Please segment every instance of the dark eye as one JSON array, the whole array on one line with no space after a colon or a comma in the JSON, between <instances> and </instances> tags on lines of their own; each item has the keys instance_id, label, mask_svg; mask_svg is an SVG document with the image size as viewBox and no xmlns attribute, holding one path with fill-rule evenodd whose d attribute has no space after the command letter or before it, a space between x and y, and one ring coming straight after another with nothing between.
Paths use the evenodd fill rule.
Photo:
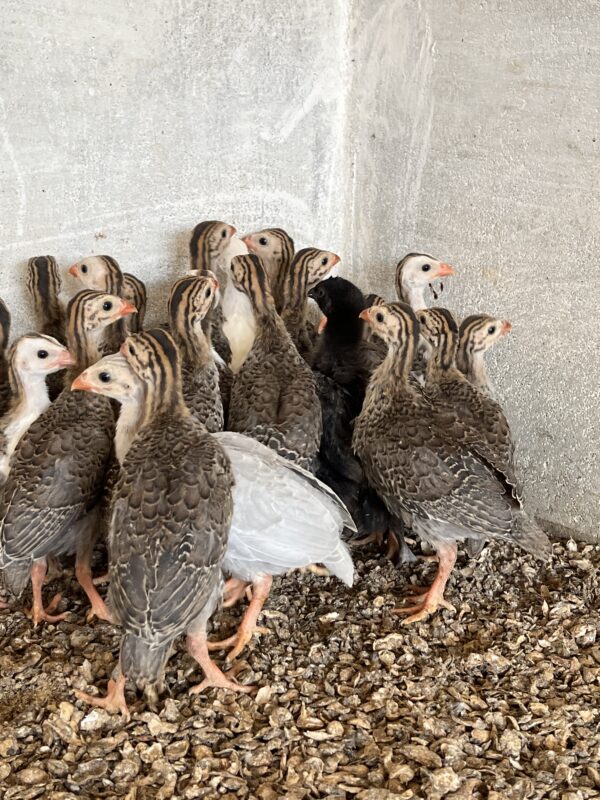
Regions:
<instances>
[{"instance_id":1,"label":"dark eye","mask_svg":"<svg viewBox=\"0 0 600 800\"><path fill-rule=\"evenodd\" d=\"M496 329L497 328L493 325L488 328L488 333L489 335L493 335L495 333Z\"/></svg>"},{"instance_id":2,"label":"dark eye","mask_svg":"<svg viewBox=\"0 0 600 800\"><path fill-rule=\"evenodd\" d=\"M81 267L81 272L85 274L86 272L87 274L88 269L87 265L83 264Z\"/></svg>"},{"instance_id":3,"label":"dark eye","mask_svg":"<svg viewBox=\"0 0 600 800\"><path fill-rule=\"evenodd\" d=\"M321 260L321 264L324 266L328 263L328 259L327 257L323 257Z\"/></svg>"},{"instance_id":4,"label":"dark eye","mask_svg":"<svg viewBox=\"0 0 600 800\"><path fill-rule=\"evenodd\" d=\"M209 288L207 288L205 292L205 298L209 298L211 295L211 289Z\"/></svg>"},{"instance_id":5,"label":"dark eye","mask_svg":"<svg viewBox=\"0 0 600 800\"><path fill-rule=\"evenodd\" d=\"M109 373L107 372L101 372L99 375L99 380L103 383L107 383L111 381L111 377Z\"/></svg>"},{"instance_id":6,"label":"dark eye","mask_svg":"<svg viewBox=\"0 0 600 800\"><path fill-rule=\"evenodd\" d=\"M226 238L227 234L227 229L223 229L222 231L221 238Z\"/></svg>"},{"instance_id":7,"label":"dark eye","mask_svg":"<svg viewBox=\"0 0 600 800\"><path fill-rule=\"evenodd\" d=\"M111 301L105 301L103 304L103 310L106 311L110 311L113 307L113 305Z\"/></svg>"},{"instance_id":8,"label":"dark eye","mask_svg":"<svg viewBox=\"0 0 600 800\"><path fill-rule=\"evenodd\" d=\"M422 267L422 271L425 272L426 272L430 271L431 267L431 265L429 264L424 264Z\"/></svg>"},{"instance_id":9,"label":"dark eye","mask_svg":"<svg viewBox=\"0 0 600 800\"><path fill-rule=\"evenodd\" d=\"M419 319L420 323L424 324L426 323L426 319L425 316L420 316Z\"/></svg>"},{"instance_id":10,"label":"dark eye","mask_svg":"<svg viewBox=\"0 0 600 800\"><path fill-rule=\"evenodd\" d=\"M375 318L377 322L382 323L384 320L384 315L380 312L378 312L375 316Z\"/></svg>"},{"instance_id":11,"label":"dark eye","mask_svg":"<svg viewBox=\"0 0 600 800\"><path fill-rule=\"evenodd\" d=\"M37 353L38 358L43 359L45 359L49 356L48 351L44 350L39 350Z\"/></svg>"},{"instance_id":12,"label":"dark eye","mask_svg":"<svg viewBox=\"0 0 600 800\"><path fill-rule=\"evenodd\" d=\"M135 350L133 346L131 346L130 345L129 350L130 355L135 356Z\"/></svg>"},{"instance_id":13,"label":"dark eye","mask_svg":"<svg viewBox=\"0 0 600 800\"><path fill-rule=\"evenodd\" d=\"M262 236L259 240L259 244L262 246L267 246L268 242L268 240L266 237Z\"/></svg>"}]
</instances>

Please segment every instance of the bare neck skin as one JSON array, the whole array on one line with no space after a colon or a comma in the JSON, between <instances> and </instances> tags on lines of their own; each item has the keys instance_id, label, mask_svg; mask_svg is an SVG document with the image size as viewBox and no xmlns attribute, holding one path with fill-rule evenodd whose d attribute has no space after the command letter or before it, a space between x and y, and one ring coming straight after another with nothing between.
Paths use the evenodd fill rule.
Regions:
<instances>
[{"instance_id":1,"label":"bare neck skin","mask_svg":"<svg viewBox=\"0 0 600 800\"><path fill-rule=\"evenodd\" d=\"M425 286L422 285L418 286L408 286L405 280L402 280L401 286L402 290L402 296L401 300L409 305L415 312L422 309L427 308L427 304L425 300Z\"/></svg>"},{"instance_id":2,"label":"bare neck skin","mask_svg":"<svg viewBox=\"0 0 600 800\"><path fill-rule=\"evenodd\" d=\"M0 422L1 430L6 440L3 447L0 451L0 483L3 483L9 470L10 459L20 440L31 425L50 405L47 386L45 380L45 375L26 373L19 376L20 384L10 409Z\"/></svg>"},{"instance_id":3,"label":"bare neck skin","mask_svg":"<svg viewBox=\"0 0 600 800\"><path fill-rule=\"evenodd\" d=\"M120 465L122 466L131 444L141 425L144 408L143 407L143 392L140 390L136 395L121 403L119 416L116 424L115 445L115 452Z\"/></svg>"}]
</instances>

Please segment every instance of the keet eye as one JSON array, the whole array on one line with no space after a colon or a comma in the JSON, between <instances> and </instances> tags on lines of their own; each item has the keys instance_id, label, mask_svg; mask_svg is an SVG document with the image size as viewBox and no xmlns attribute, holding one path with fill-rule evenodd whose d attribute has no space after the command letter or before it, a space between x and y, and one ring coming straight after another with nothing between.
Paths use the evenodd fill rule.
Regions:
<instances>
[{"instance_id":1,"label":"keet eye","mask_svg":"<svg viewBox=\"0 0 600 800\"><path fill-rule=\"evenodd\" d=\"M111 381L111 377L109 373L107 372L101 372L99 375L99 380L103 383L107 383Z\"/></svg>"},{"instance_id":2,"label":"keet eye","mask_svg":"<svg viewBox=\"0 0 600 800\"><path fill-rule=\"evenodd\" d=\"M262 246L267 246L268 242L268 240L266 237L262 236L259 240L259 244Z\"/></svg>"},{"instance_id":3,"label":"keet eye","mask_svg":"<svg viewBox=\"0 0 600 800\"><path fill-rule=\"evenodd\" d=\"M88 268L87 265L83 264L80 269L81 269L81 272L85 274L88 272Z\"/></svg>"},{"instance_id":4,"label":"keet eye","mask_svg":"<svg viewBox=\"0 0 600 800\"><path fill-rule=\"evenodd\" d=\"M130 355L135 356L135 350L133 346L131 346L130 345L129 350Z\"/></svg>"},{"instance_id":5,"label":"keet eye","mask_svg":"<svg viewBox=\"0 0 600 800\"><path fill-rule=\"evenodd\" d=\"M323 257L321 260L321 264L324 266L327 265L328 261L328 259L327 257Z\"/></svg>"},{"instance_id":6,"label":"keet eye","mask_svg":"<svg viewBox=\"0 0 600 800\"><path fill-rule=\"evenodd\" d=\"M221 238L226 238L227 234L227 229L223 229L222 231Z\"/></svg>"},{"instance_id":7,"label":"keet eye","mask_svg":"<svg viewBox=\"0 0 600 800\"><path fill-rule=\"evenodd\" d=\"M211 295L211 291L210 287L206 289L205 294L205 298L209 298Z\"/></svg>"},{"instance_id":8,"label":"keet eye","mask_svg":"<svg viewBox=\"0 0 600 800\"><path fill-rule=\"evenodd\" d=\"M422 267L422 271L425 272L426 272L430 271L431 267L431 265L429 264L424 264Z\"/></svg>"},{"instance_id":9,"label":"keet eye","mask_svg":"<svg viewBox=\"0 0 600 800\"><path fill-rule=\"evenodd\" d=\"M379 312L377 312L375 316L376 321L380 323L381 323L384 321L384 317L383 313Z\"/></svg>"},{"instance_id":10,"label":"keet eye","mask_svg":"<svg viewBox=\"0 0 600 800\"><path fill-rule=\"evenodd\" d=\"M495 333L496 329L497 328L493 325L488 328L488 333L489 335L493 335Z\"/></svg>"},{"instance_id":11,"label":"keet eye","mask_svg":"<svg viewBox=\"0 0 600 800\"><path fill-rule=\"evenodd\" d=\"M38 358L42 359L46 359L48 356L48 351L41 349L43 350L39 350L37 353Z\"/></svg>"},{"instance_id":12,"label":"keet eye","mask_svg":"<svg viewBox=\"0 0 600 800\"><path fill-rule=\"evenodd\" d=\"M103 310L106 311L110 311L113 307L113 305L111 301L105 301L103 304Z\"/></svg>"}]
</instances>

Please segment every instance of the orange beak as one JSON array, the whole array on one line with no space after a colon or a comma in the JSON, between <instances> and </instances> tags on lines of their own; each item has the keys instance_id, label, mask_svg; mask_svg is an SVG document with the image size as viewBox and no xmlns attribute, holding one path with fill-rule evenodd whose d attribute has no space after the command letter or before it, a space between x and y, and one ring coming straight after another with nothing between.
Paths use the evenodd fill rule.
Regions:
<instances>
[{"instance_id":1,"label":"orange beak","mask_svg":"<svg viewBox=\"0 0 600 800\"><path fill-rule=\"evenodd\" d=\"M501 333L501 335L504 335L508 333L512 330L512 326L510 322L508 320L504 320L502 324Z\"/></svg>"},{"instance_id":2,"label":"orange beak","mask_svg":"<svg viewBox=\"0 0 600 800\"><path fill-rule=\"evenodd\" d=\"M137 308L132 304L129 301L123 300L123 303L119 311L118 316L121 317L127 316L129 314L137 312Z\"/></svg>"},{"instance_id":3,"label":"orange beak","mask_svg":"<svg viewBox=\"0 0 600 800\"><path fill-rule=\"evenodd\" d=\"M216 290L220 288L220 284L218 280L219 279L213 278L212 280L213 288Z\"/></svg>"},{"instance_id":4,"label":"orange beak","mask_svg":"<svg viewBox=\"0 0 600 800\"><path fill-rule=\"evenodd\" d=\"M234 236L236 234L237 230L234 226L228 225L230 236Z\"/></svg>"},{"instance_id":5,"label":"orange beak","mask_svg":"<svg viewBox=\"0 0 600 800\"><path fill-rule=\"evenodd\" d=\"M69 274L76 278L78 277L78 268L76 264L73 265L68 268L68 272Z\"/></svg>"},{"instance_id":6,"label":"orange beak","mask_svg":"<svg viewBox=\"0 0 600 800\"><path fill-rule=\"evenodd\" d=\"M332 254L331 265L332 267L339 263L341 259L340 260L340 256L336 254Z\"/></svg>"},{"instance_id":7,"label":"orange beak","mask_svg":"<svg viewBox=\"0 0 600 800\"><path fill-rule=\"evenodd\" d=\"M71 390L91 391L93 388L92 384L87 381L85 375L87 374L84 372L76 378L73 382L71 386Z\"/></svg>"},{"instance_id":8,"label":"orange beak","mask_svg":"<svg viewBox=\"0 0 600 800\"><path fill-rule=\"evenodd\" d=\"M327 324L328 320L326 316L325 316L321 318L321 319L318 326L318 335L322 334Z\"/></svg>"},{"instance_id":9,"label":"orange beak","mask_svg":"<svg viewBox=\"0 0 600 800\"><path fill-rule=\"evenodd\" d=\"M75 365L75 359L73 355L68 351L61 352L57 357L55 361L56 364L62 367L67 367Z\"/></svg>"},{"instance_id":10,"label":"orange beak","mask_svg":"<svg viewBox=\"0 0 600 800\"><path fill-rule=\"evenodd\" d=\"M241 241L245 243L248 249L252 249L253 246L252 241L252 234L249 234L241 238Z\"/></svg>"},{"instance_id":11,"label":"orange beak","mask_svg":"<svg viewBox=\"0 0 600 800\"><path fill-rule=\"evenodd\" d=\"M439 267L437 273L436 278L451 276L455 276L455 271L449 264L442 262Z\"/></svg>"},{"instance_id":12,"label":"orange beak","mask_svg":"<svg viewBox=\"0 0 600 800\"><path fill-rule=\"evenodd\" d=\"M371 319L370 314L370 309L364 309L364 310L360 312L359 317L361 319L368 323L370 323Z\"/></svg>"}]
</instances>

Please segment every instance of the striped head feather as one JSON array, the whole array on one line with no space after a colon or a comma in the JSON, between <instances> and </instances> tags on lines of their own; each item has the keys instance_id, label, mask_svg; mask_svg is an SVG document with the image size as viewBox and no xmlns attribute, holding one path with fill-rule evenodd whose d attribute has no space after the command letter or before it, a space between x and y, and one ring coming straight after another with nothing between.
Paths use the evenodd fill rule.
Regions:
<instances>
[{"instance_id":1,"label":"striped head feather","mask_svg":"<svg viewBox=\"0 0 600 800\"><path fill-rule=\"evenodd\" d=\"M99 358L98 345L101 331L111 324L116 322L136 310L132 304L116 295L90 290L82 290L69 301L66 312L67 322L67 340L69 349L75 357L78 371L80 372Z\"/></svg>"},{"instance_id":2,"label":"striped head feather","mask_svg":"<svg viewBox=\"0 0 600 800\"><path fill-rule=\"evenodd\" d=\"M370 307L361 312L359 316L369 325L375 335L382 339L388 348L388 355L383 363L400 378L407 382L413 364L420 333L419 323L411 307L407 304L400 302L393 302Z\"/></svg>"},{"instance_id":3,"label":"striped head feather","mask_svg":"<svg viewBox=\"0 0 600 800\"><path fill-rule=\"evenodd\" d=\"M276 312L273 297L265 269L259 257L252 253L247 255L239 255L232 258L230 270L233 283L236 288L246 294L250 300L256 315L262 317L276 317Z\"/></svg>"},{"instance_id":4,"label":"striped head feather","mask_svg":"<svg viewBox=\"0 0 600 800\"><path fill-rule=\"evenodd\" d=\"M246 235L242 239L249 251L254 253L260 257L267 272L272 288L280 272L287 269L291 263L294 255L294 242L287 232L280 228L268 228Z\"/></svg>"},{"instance_id":5,"label":"striped head feather","mask_svg":"<svg viewBox=\"0 0 600 800\"><path fill-rule=\"evenodd\" d=\"M234 226L221 221L209 220L198 223L193 230L189 246L192 269L201 273L207 270L216 269L222 262L232 237L237 232Z\"/></svg>"},{"instance_id":6,"label":"striped head feather","mask_svg":"<svg viewBox=\"0 0 600 800\"><path fill-rule=\"evenodd\" d=\"M181 382L181 364L178 348L172 335L164 329L157 328L128 336L122 346L121 351L133 371L145 385L145 406L143 424L148 424L155 416L166 413L183 415L188 413L183 401Z\"/></svg>"},{"instance_id":7,"label":"striped head feather","mask_svg":"<svg viewBox=\"0 0 600 800\"><path fill-rule=\"evenodd\" d=\"M214 274L208 270L206 275L196 275L180 279L172 286L168 303L168 315L171 329L178 344L188 359L194 360L195 356L200 356L208 352L209 344L201 324L218 300L218 294L219 284Z\"/></svg>"},{"instance_id":8,"label":"striped head feather","mask_svg":"<svg viewBox=\"0 0 600 800\"><path fill-rule=\"evenodd\" d=\"M450 311L444 308L432 308L419 310L416 315L420 324L420 333L430 349L431 354L429 360L432 367L438 367L443 370L447 370L454 365L456 350L458 342L458 327L455 320Z\"/></svg>"},{"instance_id":9,"label":"striped head feather","mask_svg":"<svg viewBox=\"0 0 600 800\"><path fill-rule=\"evenodd\" d=\"M295 309L304 307L309 290L329 276L340 260L337 254L315 248L304 248L296 253L288 270L279 273L279 287L278 291L282 309Z\"/></svg>"},{"instance_id":10,"label":"striped head feather","mask_svg":"<svg viewBox=\"0 0 600 800\"><path fill-rule=\"evenodd\" d=\"M118 263L113 257L106 255L89 256L72 265L67 271L82 283L85 288L97 291L107 292L114 295L121 296L123 287L123 275Z\"/></svg>"},{"instance_id":11,"label":"striped head feather","mask_svg":"<svg viewBox=\"0 0 600 800\"><path fill-rule=\"evenodd\" d=\"M137 313L132 313L130 317L126 320L126 327L129 333L139 332L143 330L143 326L147 305L147 293L145 284L137 277L129 273L123 273L122 297L130 302L137 309Z\"/></svg>"},{"instance_id":12,"label":"striped head feather","mask_svg":"<svg viewBox=\"0 0 600 800\"><path fill-rule=\"evenodd\" d=\"M469 316L462 321L459 329L456 362L457 367L474 384L485 390L490 389L484 362L484 353L510 331L512 327L509 321L498 319L486 314L476 314Z\"/></svg>"},{"instance_id":13,"label":"striped head feather","mask_svg":"<svg viewBox=\"0 0 600 800\"><path fill-rule=\"evenodd\" d=\"M62 318L62 311L59 300L59 296L62 285L57 263L55 258L49 255L30 258L27 265L27 288L33 300L36 312L45 319L58 320Z\"/></svg>"},{"instance_id":14,"label":"striped head feather","mask_svg":"<svg viewBox=\"0 0 600 800\"><path fill-rule=\"evenodd\" d=\"M8 345L10 334L11 316L7 306L1 298L0 300L0 355L4 353Z\"/></svg>"}]
</instances>

